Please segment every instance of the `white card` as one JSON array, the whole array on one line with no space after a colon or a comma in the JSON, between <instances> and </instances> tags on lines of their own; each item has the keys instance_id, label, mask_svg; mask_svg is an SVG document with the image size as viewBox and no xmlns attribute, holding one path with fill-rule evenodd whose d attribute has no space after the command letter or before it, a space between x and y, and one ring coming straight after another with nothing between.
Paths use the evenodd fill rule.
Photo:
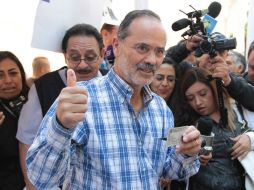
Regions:
<instances>
[{"instance_id":1,"label":"white card","mask_svg":"<svg viewBox=\"0 0 254 190\"><path fill-rule=\"evenodd\" d=\"M182 141L183 134L188 127L189 126L181 126L183 127L179 127L171 128L169 131L167 139L167 146L174 146L180 144Z\"/></svg>"}]
</instances>

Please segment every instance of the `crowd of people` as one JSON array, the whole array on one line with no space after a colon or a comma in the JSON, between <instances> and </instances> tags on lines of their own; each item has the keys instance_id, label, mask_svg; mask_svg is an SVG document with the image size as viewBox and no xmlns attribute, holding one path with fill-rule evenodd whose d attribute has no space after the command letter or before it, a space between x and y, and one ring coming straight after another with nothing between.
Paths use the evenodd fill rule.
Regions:
<instances>
[{"instance_id":1,"label":"crowd of people","mask_svg":"<svg viewBox=\"0 0 254 190\"><path fill-rule=\"evenodd\" d=\"M84 23L75 25L67 30L62 40L62 52L67 66L51 72L49 60L45 57L36 57L33 62L33 77L27 79L21 62L12 52L0 50L0 149L2 153L0 157L0 190L69 189L143 189L186 190L244 190L246 173L240 162L249 152L254 150L254 103L251 98L254 93L254 40L248 49L247 60L241 53L231 50L219 50L213 55L205 53L196 56L195 52L203 38L199 33L193 35L166 50L167 37L159 16L151 10L135 10L128 13L119 26L104 24L100 32L94 26ZM209 120L211 131L214 135L211 153L204 154L201 150L206 144L197 126L202 118ZM169 131L185 126L176 145L168 146ZM213 39L226 39L223 34L217 32L213 34Z\"/></svg>"}]
</instances>

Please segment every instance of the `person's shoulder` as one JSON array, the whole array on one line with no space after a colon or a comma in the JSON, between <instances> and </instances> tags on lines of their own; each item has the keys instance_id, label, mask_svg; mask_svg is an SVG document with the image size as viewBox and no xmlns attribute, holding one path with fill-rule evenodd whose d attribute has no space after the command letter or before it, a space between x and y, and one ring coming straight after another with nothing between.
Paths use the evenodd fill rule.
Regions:
<instances>
[{"instance_id":1,"label":"person's shoulder","mask_svg":"<svg viewBox=\"0 0 254 190\"><path fill-rule=\"evenodd\" d=\"M170 110L165 100L157 94L153 92L151 92L152 96L153 96L153 100L152 100L154 103L155 104L159 107L157 108L168 110Z\"/></svg>"},{"instance_id":2,"label":"person's shoulder","mask_svg":"<svg viewBox=\"0 0 254 190\"><path fill-rule=\"evenodd\" d=\"M52 71L48 73L45 74L34 81L36 83L45 82L43 81L53 80L53 78L60 77L61 77L59 73L60 70L66 70L67 68L68 67L63 67L57 70L53 71Z\"/></svg>"}]
</instances>

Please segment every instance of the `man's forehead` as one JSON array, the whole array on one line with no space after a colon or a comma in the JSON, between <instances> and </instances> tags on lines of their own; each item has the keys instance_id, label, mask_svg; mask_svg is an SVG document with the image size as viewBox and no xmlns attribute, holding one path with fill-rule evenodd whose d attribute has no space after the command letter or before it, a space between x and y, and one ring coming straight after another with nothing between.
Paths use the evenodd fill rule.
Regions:
<instances>
[{"instance_id":1,"label":"man's forehead","mask_svg":"<svg viewBox=\"0 0 254 190\"><path fill-rule=\"evenodd\" d=\"M97 41L94 37L90 36L82 36L84 37L71 38L68 40L67 47L67 48L70 52L70 50L75 51L85 51L83 50L90 51L99 51L99 45Z\"/></svg>"}]
</instances>

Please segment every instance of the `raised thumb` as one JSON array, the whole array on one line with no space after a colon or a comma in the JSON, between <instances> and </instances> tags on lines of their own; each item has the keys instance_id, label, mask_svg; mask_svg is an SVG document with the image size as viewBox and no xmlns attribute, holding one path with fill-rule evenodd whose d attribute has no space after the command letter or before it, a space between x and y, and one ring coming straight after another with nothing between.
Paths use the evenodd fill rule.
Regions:
<instances>
[{"instance_id":1,"label":"raised thumb","mask_svg":"<svg viewBox=\"0 0 254 190\"><path fill-rule=\"evenodd\" d=\"M72 87L75 86L77 81L75 73L73 69L68 69L67 72L67 85L68 87Z\"/></svg>"}]
</instances>

